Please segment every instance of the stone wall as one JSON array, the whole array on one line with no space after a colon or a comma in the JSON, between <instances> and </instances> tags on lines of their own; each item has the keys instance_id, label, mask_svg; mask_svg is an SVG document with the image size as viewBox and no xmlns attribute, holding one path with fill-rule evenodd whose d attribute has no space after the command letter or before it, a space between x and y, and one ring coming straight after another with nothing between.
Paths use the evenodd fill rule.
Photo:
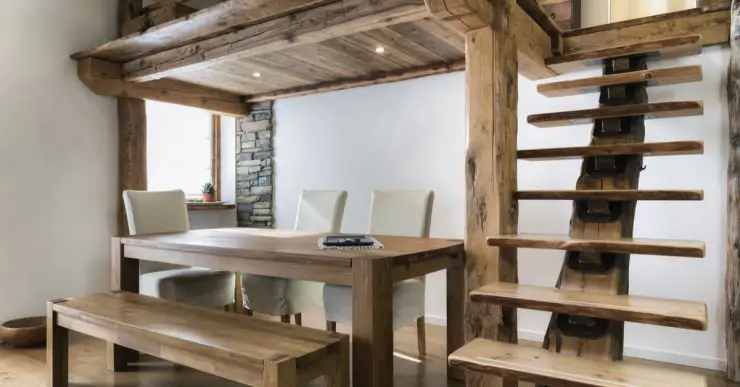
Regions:
<instances>
[{"instance_id":1,"label":"stone wall","mask_svg":"<svg viewBox=\"0 0 740 387\"><path fill-rule=\"evenodd\" d=\"M273 105L271 101L251 105L250 115L237 119L236 160L236 191L238 227L244 227L273 228L273 150L272 145L273 123Z\"/></svg>"}]
</instances>

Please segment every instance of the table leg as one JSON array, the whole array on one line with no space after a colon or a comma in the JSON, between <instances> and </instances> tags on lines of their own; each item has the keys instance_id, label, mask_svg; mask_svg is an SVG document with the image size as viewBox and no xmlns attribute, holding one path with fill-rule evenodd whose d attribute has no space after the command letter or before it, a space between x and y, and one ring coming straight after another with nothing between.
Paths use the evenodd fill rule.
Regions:
<instances>
[{"instance_id":1,"label":"table leg","mask_svg":"<svg viewBox=\"0 0 740 387\"><path fill-rule=\"evenodd\" d=\"M465 342L464 331L464 309L466 301L466 270L464 257L464 253L460 254L461 265L446 269L447 285L447 353L448 355L463 346ZM449 378L465 381L465 370L461 368L448 367L447 374Z\"/></svg>"},{"instance_id":2,"label":"table leg","mask_svg":"<svg viewBox=\"0 0 740 387\"><path fill-rule=\"evenodd\" d=\"M393 387L393 325L392 320L393 286L391 265L389 260L385 258L364 258L353 259L353 283L352 364L353 386L358 387L362 386L375 387Z\"/></svg>"},{"instance_id":3,"label":"table leg","mask_svg":"<svg viewBox=\"0 0 740 387\"><path fill-rule=\"evenodd\" d=\"M139 293L139 261L135 259L125 258L123 255L123 246L120 242L120 238L113 238L111 249L111 291L126 291L134 293ZM114 371L125 371L128 367L129 363L137 362L139 358L139 352L111 343L107 343L107 365L109 370Z\"/></svg>"}]
</instances>

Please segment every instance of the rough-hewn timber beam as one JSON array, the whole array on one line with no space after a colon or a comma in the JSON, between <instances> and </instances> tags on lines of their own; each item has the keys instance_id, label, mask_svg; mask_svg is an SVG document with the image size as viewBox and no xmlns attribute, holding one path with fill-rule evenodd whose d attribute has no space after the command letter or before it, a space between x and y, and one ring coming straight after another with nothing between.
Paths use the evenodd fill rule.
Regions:
<instances>
[{"instance_id":1,"label":"rough-hewn timber beam","mask_svg":"<svg viewBox=\"0 0 740 387\"><path fill-rule=\"evenodd\" d=\"M245 28L237 31L174 49L155 54L124 64L124 79L139 82L146 82L181 72L209 66L215 62L229 58L240 58L269 53L300 45L319 42L336 37L423 18L427 15L423 0L344 0L307 10Z\"/></svg>"},{"instance_id":2,"label":"rough-hewn timber beam","mask_svg":"<svg viewBox=\"0 0 740 387\"><path fill-rule=\"evenodd\" d=\"M727 179L728 198L727 205L727 242L725 284L725 300L726 304L725 323L727 358L727 377L734 381L740 381L740 40L738 36L740 29L740 0L734 0L732 5L731 40L731 52L730 63L728 67L727 99L729 118L729 131L727 139L730 146L728 162Z\"/></svg>"},{"instance_id":3,"label":"rough-hewn timber beam","mask_svg":"<svg viewBox=\"0 0 740 387\"><path fill-rule=\"evenodd\" d=\"M730 11L722 10L703 12L699 9L675 12L587 28L564 32L564 50L566 54L575 52L592 50L601 48L633 44L644 41L647 35L653 40L699 34L701 35L703 45L723 44L729 42L730 18Z\"/></svg>"},{"instance_id":4,"label":"rough-hewn timber beam","mask_svg":"<svg viewBox=\"0 0 740 387\"><path fill-rule=\"evenodd\" d=\"M118 97L155 100L199 108L226 115L239 116L248 114L247 105L242 102L242 97L234 94L197 85L170 79L166 79L145 83L135 83L123 81L121 77L121 65L92 58L88 58L78 61L78 76L86 86L98 95Z\"/></svg>"},{"instance_id":5,"label":"rough-hewn timber beam","mask_svg":"<svg viewBox=\"0 0 740 387\"><path fill-rule=\"evenodd\" d=\"M517 234L518 206L514 194L517 189L517 155L518 57L519 26L515 22L514 12L518 7L513 0L497 1L491 12L489 26L467 32L466 37L468 129L469 134L466 161L466 220L465 249L467 257L467 292L491 282L517 282L517 248L491 248L487 246L486 237L498 233ZM517 343L517 313L515 308L502 308L494 305L468 302L465 307L465 331L466 341L481 337L512 343ZM468 372L467 386L493 386L491 378L480 374ZM503 387L516 386L518 381L506 379Z\"/></svg>"},{"instance_id":6,"label":"rough-hewn timber beam","mask_svg":"<svg viewBox=\"0 0 740 387\"><path fill-rule=\"evenodd\" d=\"M250 103L326 92L393 82L422 77L432 75L465 70L465 60L460 60L449 63L443 63L393 71L375 73L358 77L324 82L317 84L287 89L266 93L253 95L246 98L246 102Z\"/></svg>"},{"instance_id":7,"label":"rough-hewn timber beam","mask_svg":"<svg viewBox=\"0 0 740 387\"><path fill-rule=\"evenodd\" d=\"M705 11L722 10L730 10L731 0L698 0L697 6Z\"/></svg>"},{"instance_id":8,"label":"rough-hewn timber beam","mask_svg":"<svg viewBox=\"0 0 740 387\"><path fill-rule=\"evenodd\" d=\"M225 34L234 30L284 16L291 13L296 12L339 0L291 0L269 1L241 0L228 0L199 11L190 15L185 19L176 20L152 27L143 32L132 34L85 51L73 54L72 58L76 60L91 57L117 62L129 61L149 54L181 46L208 37Z\"/></svg>"},{"instance_id":9,"label":"rough-hewn timber beam","mask_svg":"<svg viewBox=\"0 0 740 387\"><path fill-rule=\"evenodd\" d=\"M516 4L511 4L511 11L510 22L516 32L518 50L519 72L529 79L536 80L557 75L545 65L544 60L552 56L551 40L547 33ZM432 14L452 28L462 33L490 26L494 23L494 4L486 0L426 0L427 7Z\"/></svg>"}]
</instances>

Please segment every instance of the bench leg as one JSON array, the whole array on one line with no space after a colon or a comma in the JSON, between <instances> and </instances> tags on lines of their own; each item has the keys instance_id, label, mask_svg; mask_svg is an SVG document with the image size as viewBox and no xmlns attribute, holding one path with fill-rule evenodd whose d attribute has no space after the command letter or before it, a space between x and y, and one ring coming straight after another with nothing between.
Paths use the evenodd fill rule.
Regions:
<instances>
[{"instance_id":1,"label":"bench leg","mask_svg":"<svg viewBox=\"0 0 740 387\"><path fill-rule=\"evenodd\" d=\"M297 370L295 358L284 357L266 361L263 372L263 386L268 387L297 387Z\"/></svg>"},{"instance_id":2,"label":"bench leg","mask_svg":"<svg viewBox=\"0 0 740 387\"><path fill-rule=\"evenodd\" d=\"M47 302L47 366L49 374L49 387L68 387L68 330L62 327L57 324L57 313L53 309L54 301Z\"/></svg>"},{"instance_id":3,"label":"bench leg","mask_svg":"<svg viewBox=\"0 0 740 387\"><path fill-rule=\"evenodd\" d=\"M349 337L343 337L340 342L338 350L335 354L336 358L336 365L337 366L328 371L330 372L325 378L325 387L350 387L350 344Z\"/></svg>"}]
</instances>

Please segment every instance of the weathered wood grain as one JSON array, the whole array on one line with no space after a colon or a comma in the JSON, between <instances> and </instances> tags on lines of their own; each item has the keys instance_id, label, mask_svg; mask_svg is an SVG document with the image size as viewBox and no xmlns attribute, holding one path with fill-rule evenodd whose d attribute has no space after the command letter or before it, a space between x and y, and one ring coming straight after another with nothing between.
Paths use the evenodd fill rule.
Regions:
<instances>
[{"instance_id":1,"label":"weathered wood grain","mask_svg":"<svg viewBox=\"0 0 740 387\"><path fill-rule=\"evenodd\" d=\"M493 3L492 26L471 31L466 34L467 77L466 81L469 124L469 135L466 159L466 220L465 249L467 261L467 285L469 291L489 282L518 282L517 249L490 249L486 243L486 236L492 233L516 233L518 228L518 207L513 195L517 188L517 175L516 170L518 85L517 26L513 21L511 9L517 6L511 1ZM465 309L465 336L468 341L478 337L482 337L515 343L517 339L517 310L467 302ZM469 372L467 378L468 386L488 386L498 381ZM515 386L515 380L504 380L504 386Z\"/></svg>"},{"instance_id":2,"label":"weathered wood grain","mask_svg":"<svg viewBox=\"0 0 740 387\"><path fill-rule=\"evenodd\" d=\"M481 339L477 339L454 353L449 359L450 364L478 372L483 372L500 376L516 378L522 381L535 383L553 387L615 387L634 386L655 387L662 386L707 387L706 378L702 375L681 371L676 371L663 367L650 366L628 361L613 362L549 353L541 349Z\"/></svg>"},{"instance_id":3,"label":"weathered wood grain","mask_svg":"<svg viewBox=\"0 0 740 387\"><path fill-rule=\"evenodd\" d=\"M682 101L678 102L649 103L613 106L607 106L591 109L530 115L528 118L528 123L538 127L555 127L571 125L577 125L593 123L595 119L601 119L623 117L641 116L648 119L683 117L703 115L703 104L699 101Z\"/></svg>"},{"instance_id":4,"label":"weathered wood grain","mask_svg":"<svg viewBox=\"0 0 740 387\"><path fill-rule=\"evenodd\" d=\"M293 386L304 383L324 374L336 374L335 368L339 363L336 359L341 341L348 341L348 337L342 334L332 333L203 308L127 292L112 292L93 294L72 298L61 303L52 304L59 326L143 352L153 356L244 384L272 386ZM281 366L285 363L292 364L292 368ZM327 359L331 368L324 367Z\"/></svg>"},{"instance_id":5,"label":"weathered wood grain","mask_svg":"<svg viewBox=\"0 0 740 387\"><path fill-rule=\"evenodd\" d=\"M58 387L68 387L69 383L69 352L68 345L69 343L68 330L58 325L58 317L53 308L53 304L61 301L48 301L46 311L47 321L46 334L46 362L49 375L48 380L49 386Z\"/></svg>"},{"instance_id":6,"label":"weathered wood grain","mask_svg":"<svg viewBox=\"0 0 740 387\"><path fill-rule=\"evenodd\" d=\"M155 8L147 7L147 13L123 23L121 36L127 36L139 32L143 32L149 28L169 22L196 12L197 10L179 3L168 1L157 3L161 5Z\"/></svg>"},{"instance_id":7,"label":"weathered wood grain","mask_svg":"<svg viewBox=\"0 0 740 387\"><path fill-rule=\"evenodd\" d=\"M601 92L601 87L637 83L642 83L650 87L702 81L702 67L697 65L671 68L653 69L613 74L581 79L540 84L536 87L539 93L549 97L558 97Z\"/></svg>"},{"instance_id":8,"label":"weathered wood grain","mask_svg":"<svg viewBox=\"0 0 740 387\"><path fill-rule=\"evenodd\" d=\"M448 63L445 62L432 65L427 65L414 68L385 72L373 73L354 78L341 79L288 89L279 90L272 92L252 95L245 98L248 103L277 99L293 97L366 86L394 82L432 75L458 71L463 71L465 68L465 60L461 60Z\"/></svg>"},{"instance_id":9,"label":"weathered wood grain","mask_svg":"<svg viewBox=\"0 0 740 387\"><path fill-rule=\"evenodd\" d=\"M623 57L633 55L646 55L650 58L672 58L682 56L701 54L702 40L700 35L690 35L681 37L647 41L614 47L603 48L567 54L562 56L552 57L545 60L547 66L559 73L582 70L591 67L603 67L605 59Z\"/></svg>"},{"instance_id":10,"label":"weathered wood grain","mask_svg":"<svg viewBox=\"0 0 740 387\"><path fill-rule=\"evenodd\" d=\"M242 58L264 54L311 43L316 43L336 37L369 30L394 24L424 18L427 14L422 0L388 0L381 2L369 2L365 0L346 0L310 9L241 29L230 33L154 54L124 64L124 79L130 81L145 82L205 67L228 58Z\"/></svg>"},{"instance_id":11,"label":"weathered wood grain","mask_svg":"<svg viewBox=\"0 0 740 387\"><path fill-rule=\"evenodd\" d=\"M241 96L224 91L209 88L172 79L166 79L144 83L125 82L121 78L121 68L119 64L86 57L78 62L78 77L90 90L99 95L129 99L145 99L154 100L198 108L230 116L242 116L248 114L248 109Z\"/></svg>"},{"instance_id":12,"label":"weathered wood grain","mask_svg":"<svg viewBox=\"0 0 740 387\"><path fill-rule=\"evenodd\" d=\"M675 141L677 142L646 143L603 145L595 145L583 147L551 148L523 150L518 151L518 158L530 160L546 160L569 159L587 157L618 155L668 156L679 155L694 155L703 154L703 142L699 141Z\"/></svg>"},{"instance_id":13,"label":"weathered wood grain","mask_svg":"<svg viewBox=\"0 0 740 387\"><path fill-rule=\"evenodd\" d=\"M573 315L607 319L697 330L707 330L707 307L704 303L647 297L582 291L564 290L553 288L505 283L490 283L470 293L470 297L472 301Z\"/></svg>"},{"instance_id":14,"label":"weathered wood grain","mask_svg":"<svg viewBox=\"0 0 740 387\"><path fill-rule=\"evenodd\" d=\"M697 241L684 241L676 240L620 238L622 239L573 238L566 236L535 234L503 235L490 236L487 241L490 246L519 248L552 249L589 252L605 252L629 254L637 254L703 258L705 253L705 246L703 242Z\"/></svg>"},{"instance_id":15,"label":"weathered wood grain","mask_svg":"<svg viewBox=\"0 0 740 387\"><path fill-rule=\"evenodd\" d=\"M547 33L551 40L551 47L554 55L563 55L563 31L544 9L537 0L517 0L517 3L537 25Z\"/></svg>"},{"instance_id":16,"label":"weathered wood grain","mask_svg":"<svg viewBox=\"0 0 740 387\"><path fill-rule=\"evenodd\" d=\"M596 200L619 201L691 201L703 200L704 196L704 192L700 190L647 190L625 189L591 190L587 189L579 189L581 190L523 191L516 191L516 197L520 200Z\"/></svg>"},{"instance_id":17,"label":"weathered wood grain","mask_svg":"<svg viewBox=\"0 0 740 387\"><path fill-rule=\"evenodd\" d=\"M727 43L729 38L729 12L722 10L704 13L699 9L688 10L653 16L569 31L564 32L564 46L566 54L591 51L611 47L630 45L644 42L646 36L653 40L683 37L689 35L700 35L702 45L706 46Z\"/></svg>"},{"instance_id":18,"label":"weathered wood grain","mask_svg":"<svg viewBox=\"0 0 740 387\"><path fill-rule=\"evenodd\" d=\"M729 10L732 2L732 0L698 0L698 6L704 11L727 10Z\"/></svg>"},{"instance_id":19,"label":"weathered wood grain","mask_svg":"<svg viewBox=\"0 0 740 387\"><path fill-rule=\"evenodd\" d=\"M725 326L727 357L727 375L730 380L740 381L740 39L740 1L734 0L732 2L731 49L730 63L728 68L727 95L729 119L728 136L728 141L730 148L728 156L727 198L727 228L725 288L726 309L725 314Z\"/></svg>"}]
</instances>

